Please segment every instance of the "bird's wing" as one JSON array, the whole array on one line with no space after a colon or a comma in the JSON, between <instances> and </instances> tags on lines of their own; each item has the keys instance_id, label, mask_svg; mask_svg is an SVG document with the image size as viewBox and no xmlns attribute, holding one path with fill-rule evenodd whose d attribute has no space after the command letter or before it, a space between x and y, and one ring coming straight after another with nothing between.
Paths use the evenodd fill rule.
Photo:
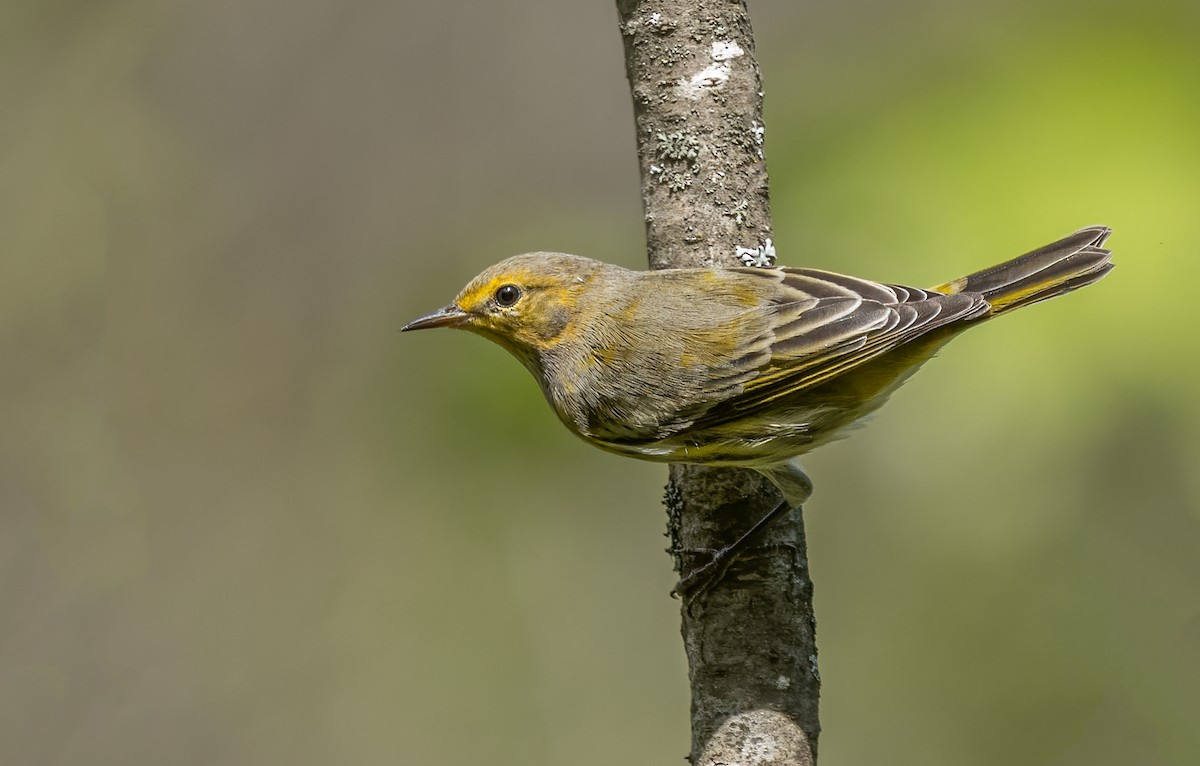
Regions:
<instances>
[{"instance_id":1,"label":"bird's wing","mask_svg":"<svg viewBox=\"0 0 1200 766\"><path fill-rule=\"evenodd\" d=\"M714 404L692 421L692 428L706 428L771 406L783 398L792 397L863 364L919 336L948 324L981 316L989 310L986 302L978 293L945 294L921 289L886 284L813 269L745 269L746 274L779 281L775 298L768 309L776 312L770 330L750 345L750 350L768 351L769 357L748 380L742 382L737 393L711 399Z\"/></svg>"}]
</instances>

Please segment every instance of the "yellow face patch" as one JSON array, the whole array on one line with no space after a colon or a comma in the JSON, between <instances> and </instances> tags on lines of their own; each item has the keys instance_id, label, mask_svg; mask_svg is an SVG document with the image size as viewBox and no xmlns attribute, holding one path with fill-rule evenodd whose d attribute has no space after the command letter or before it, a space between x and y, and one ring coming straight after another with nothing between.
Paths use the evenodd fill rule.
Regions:
<instances>
[{"instance_id":1,"label":"yellow face patch","mask_svg":"<svg viewBox=\"0 0 1200 766\"><path fill-rule=\"evenodd\" d=\"M463 310L470 312L482 311L497 298L497 292L503 287L510 285L515 286L522 294L513 307L519 306L530 288L542 286L546 279L528 270L517 270L491 274L485 273L470 284L461 292L456 302Z\"/></svg>"},{"instance_id":2,"label":"yellow face patch","mask_svg":"<svg viewBox=\"0 0 1200 766\"><path fill-rule=\"evenodd\" d=\"M486 336L526 362L561 342L563 333L569 323L577 291L570 288L583 284L582 279L557 273L548 273L503 264L508 268L494 268L480 275L462 291L455 303L470 316L464 327Z\"/></svg>"}]
</instances>

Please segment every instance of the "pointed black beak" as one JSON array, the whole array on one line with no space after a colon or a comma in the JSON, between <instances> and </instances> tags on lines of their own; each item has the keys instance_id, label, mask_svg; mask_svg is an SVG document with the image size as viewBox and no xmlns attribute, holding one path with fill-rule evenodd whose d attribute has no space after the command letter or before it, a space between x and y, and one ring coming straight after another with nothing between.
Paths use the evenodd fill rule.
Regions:
<instances>
[{"instance_id":1,"label":"pointed black beak","mask_svg":"<svg viewBox=\"0 0 1200 766\"><path fill-rule=\"evenodd\" d=\"M461 325L468 319L469 315L453 303L441 309L412 321L401 328L402 332L406 331L442 327L453 327Z\"/></svg>"}]
</instances>

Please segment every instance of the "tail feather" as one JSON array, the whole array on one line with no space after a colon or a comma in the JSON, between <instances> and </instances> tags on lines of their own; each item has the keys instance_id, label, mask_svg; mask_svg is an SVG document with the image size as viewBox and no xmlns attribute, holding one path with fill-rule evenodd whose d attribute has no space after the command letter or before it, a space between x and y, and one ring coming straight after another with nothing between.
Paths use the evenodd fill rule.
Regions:
<instances>
[{"instance_id":1,"label":"tail feather","mask_svg":"<svg viewBox=\"0 0 1200 766\"><path fill-rule=\"evenodd\" d=\"M982 294L991 306L988 316L993 316L1068 292L1101 279L1113 266L1110 252L1102 247L1112 230L1101 225L1082 229L1069 236L1007 262L939 286L934 290L947 293L969 292Z\"/></svg>"}]
</instances>

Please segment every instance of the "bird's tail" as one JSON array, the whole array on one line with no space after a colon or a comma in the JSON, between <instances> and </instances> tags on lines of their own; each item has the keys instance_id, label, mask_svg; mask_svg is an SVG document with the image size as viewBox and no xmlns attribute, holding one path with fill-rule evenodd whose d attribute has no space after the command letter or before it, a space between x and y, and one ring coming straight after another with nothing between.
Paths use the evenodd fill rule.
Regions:
<instances>
[{"instance_id":1,"label":"bird's tail","mask_svg":"<svg viewBox=\"0 0 1200 766\"><path fill-rule=\"evenodd\" d=\"M1099 280L1113 267L1110 252L1102 247L1112 230L1101 225L1082 229L1060 240L1004 263L933 288L942 293L981 293L991 306L988 316L993 316L1068 292Z\"/></svg>"}]
</instances>

